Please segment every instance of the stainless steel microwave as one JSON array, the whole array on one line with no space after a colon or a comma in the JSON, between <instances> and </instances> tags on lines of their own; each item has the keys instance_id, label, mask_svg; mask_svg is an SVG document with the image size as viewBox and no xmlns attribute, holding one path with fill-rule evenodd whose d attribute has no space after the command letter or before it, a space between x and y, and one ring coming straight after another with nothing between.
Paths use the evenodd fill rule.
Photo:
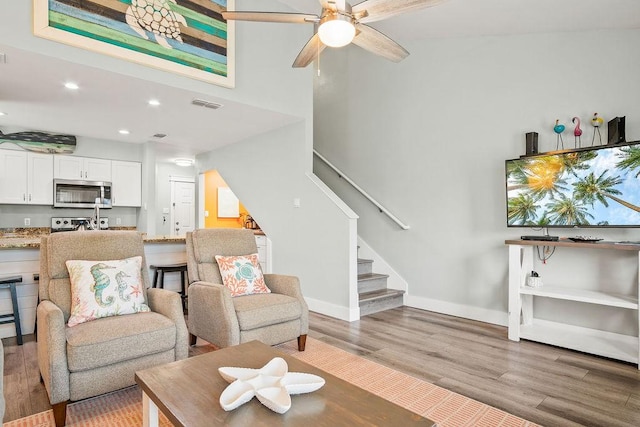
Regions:
<instances>
[{"instance_id":1,"label":"stainless steel microwave","mask_svg":"<svg viewBox=\"0 0 640 427\"><path fill-rule=\"evenodd\" d=\"M93 208L97 206L101 208L112 208L111 193L111 182L100 181L67 180L65 179L54 179L54 207L63 208Z\"/></svg>"}]
</instances>

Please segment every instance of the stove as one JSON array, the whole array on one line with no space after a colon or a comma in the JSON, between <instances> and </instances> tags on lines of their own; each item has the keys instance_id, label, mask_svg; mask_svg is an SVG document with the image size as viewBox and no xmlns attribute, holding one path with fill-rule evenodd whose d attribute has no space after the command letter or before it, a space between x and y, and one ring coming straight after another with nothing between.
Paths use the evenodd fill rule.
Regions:
<instances>
[{"instance_id":1,"label":"stove","mask_svg":"<svg viewBox=\"0 0 640 427\"><path fill-rule=\"evenodd\" d=\"M78 230L83 224L87 230L96 228L95 227L95 221L90 218L81 218L59 217L52 217L51 220L51 232L71 231ZM109 222L108 217L100 217L100 230L109 230ZM89 222L93 225L93 228L88 227Z\"/></svg>"}]
</instances>

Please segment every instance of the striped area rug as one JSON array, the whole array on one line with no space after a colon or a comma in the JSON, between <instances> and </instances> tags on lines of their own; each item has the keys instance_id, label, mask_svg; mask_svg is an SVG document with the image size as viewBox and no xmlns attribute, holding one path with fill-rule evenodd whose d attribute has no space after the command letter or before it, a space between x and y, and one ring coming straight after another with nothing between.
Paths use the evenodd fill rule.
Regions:
<instances>
[{"instance_id":1,"label":"striped area rug","mask_svg":"<svg viewBox=\"0 0 640 427\"><path fill-rule=\"evenodd\" d=\"M298 352L296 341L277 346L280 350L301 360L436 422L439 427L532 427L537 425L528 421L448 390L352 354L315 339L307 338L306 352ZM129 388L69 405L67 412L67 427L129 427L142 425L141 390L136 386ZM2 424L5 427L55 427L53 414L51 410ZM161 414L160 426L171 427L171 423Z\"/></svg>"}]
</instances>

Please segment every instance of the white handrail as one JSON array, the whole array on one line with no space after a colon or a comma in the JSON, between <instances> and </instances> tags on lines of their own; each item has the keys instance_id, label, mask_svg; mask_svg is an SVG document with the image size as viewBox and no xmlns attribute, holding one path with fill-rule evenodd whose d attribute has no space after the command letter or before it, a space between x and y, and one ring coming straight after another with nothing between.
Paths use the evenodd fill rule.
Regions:
<instances>
[{"instance_id":1,"label":"white handrail","mask_svg":"<svg viewBox=\"0 0 640 427\"><path fill-rule=\"evenodd\" d=\"M373 204L382 212L385 214L397 224L404 230L410 229L410 226L405 224L372 197L335 166L330 162L323 156L314 149L313 153L328 166L338 174L340 178L342 178L347 182L359 192Z\"/></svg>"}]
</instances>

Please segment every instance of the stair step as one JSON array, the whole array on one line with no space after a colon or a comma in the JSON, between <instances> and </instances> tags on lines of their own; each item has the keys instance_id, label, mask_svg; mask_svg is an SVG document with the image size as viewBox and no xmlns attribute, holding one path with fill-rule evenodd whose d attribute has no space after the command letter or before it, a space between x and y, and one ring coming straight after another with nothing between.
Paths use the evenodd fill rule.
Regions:
<instances>
[{"instance_id":1,"label":"stair step","mask_svg":"<svg viewBox=\"0 0 640 427\"><path fill-rule=\"evenodd\" d=\"M371 273L367 273L358 275L358 293L361 294L367 292L377 291L386 289L387 285L387 280L389 276L385 274Z\"/></svg>"},{"instance_id":2,"label":"stair step","mask_svg":"<svg viewBox=\"0 0 640 427\"><path fill-rule=\"evenodd\" d=\"M368 274L372 273L372 268L373 260L365 259L358 258L358 275L367 274Z\"/></svg>"},{"instance_id":3,"label":"stair step","mask_svg":"<svg viewBox=\"0 0 640 427\"><path fill-rule=\"evenodd\" d=\"M369 292L361 293L359 296L360 315L363 316L394 308L403 306L403 298L404 290L385 289Z\"/></svg>"}]
</instances>

